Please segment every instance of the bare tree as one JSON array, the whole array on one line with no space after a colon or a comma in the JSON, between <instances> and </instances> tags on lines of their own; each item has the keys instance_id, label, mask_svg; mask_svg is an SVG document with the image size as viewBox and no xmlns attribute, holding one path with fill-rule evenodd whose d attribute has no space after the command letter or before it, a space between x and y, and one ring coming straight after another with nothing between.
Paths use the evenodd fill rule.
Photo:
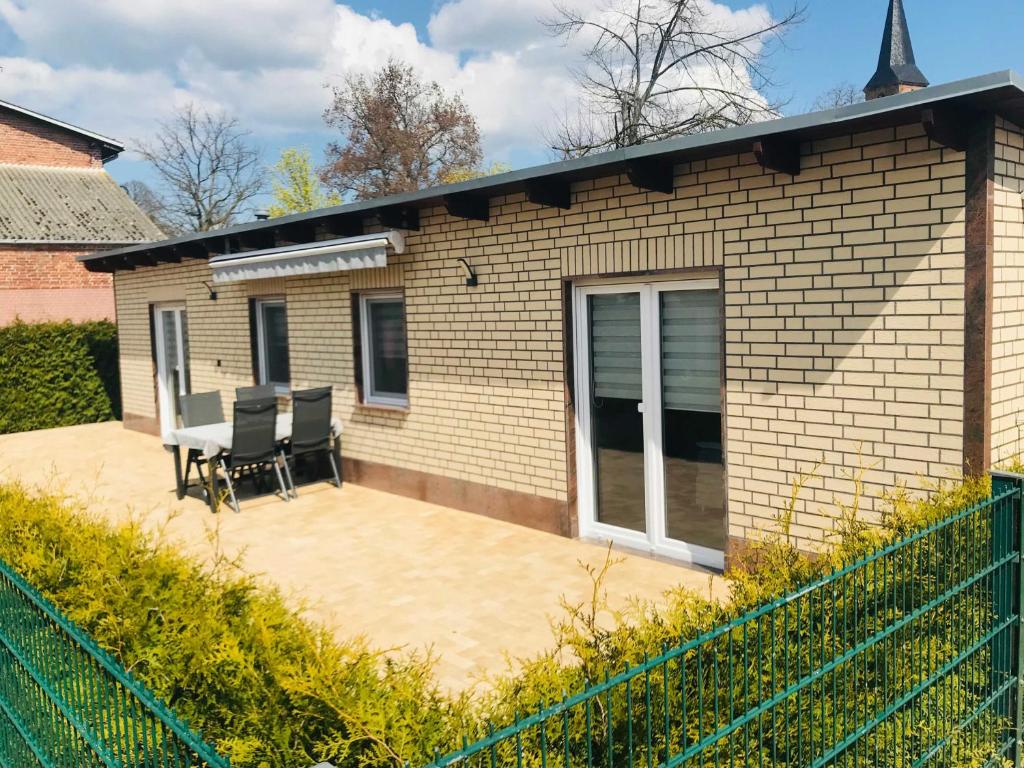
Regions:
<instances>
[{"instance_id":1,"label":"bare tree","mask_svg":"<svg viewBox=\"0 0 1024 768\"><path fill-rule=\"evenodd\" d=\"M580 112L566 117L551 140L553 150L570 157L746 123L777 116L782 105L767 99L763 92L773 85L768 64L774 49L772 44L781 40L784 33L804 19L804 8L797 4L781 17L769 16L743 30L721 19L721 11L704 0L609 0L603 8L589 15L565 6L556 6L556 17L545 22L550 32L568 42L577 39L585 43L584 62L573 71L584 98Z\"/></svg>"},{"instance_id":2,"label":"bare tree","mask_svg":"<svg viewBox=\"0 0 1024 768\"><path fill-rule=\"evenodd\" d=\"M343 133L343 141L330 143L327 149L327 165L320 174L325 185L343 195L353 194L359 198L370 198L414 190L441 183L452 174L477 168L482 158L477 122L459 95L446 94L438 83L423 81L409 65L393 59L371 76L350 75L342 86L333 88L333 102L324 114L325 123Z\"/></svg>"},{"instance_id":3,"label":"bare tree","mask_svg":"<svg viewBox=\"0 0 1024 768\"><path fill-rule=\"evenodd\" d=\"M824 92L817 97L812 105L812 111L821 111L843 107L863 102L865 98L863 91L849 82L842 82Z\"/></svg>"},{"instance_id":4,"label":"bare tree","mask_svg":"<svg viewBox=\"0 0 1024 768\"><path fill-rule=\"evenodd\" d=\"M181 230L174 226L167 218L166 203L148 184L139 180L130 180L121 187L132 200L166 236L175 236L181 234Z\"/></svg>"},{"instance_id":5,"label":"bare tree","mask_svg":"<svg viewBox=\"0 0 1024 768\"><path fill-rule=\"evenodd\" d=\"M152 164L162 183L165 218L172 226L182 231L207 231L231 225L250 201L262 192L264 185L264 171L258 150L249 142L250 133L240 128L237 120L224 114L212 113L190 104L184 107L169 121L161 124L159 132L152 142L143 144L138 148L139 153Z\"/></svg>"}]
</instances>

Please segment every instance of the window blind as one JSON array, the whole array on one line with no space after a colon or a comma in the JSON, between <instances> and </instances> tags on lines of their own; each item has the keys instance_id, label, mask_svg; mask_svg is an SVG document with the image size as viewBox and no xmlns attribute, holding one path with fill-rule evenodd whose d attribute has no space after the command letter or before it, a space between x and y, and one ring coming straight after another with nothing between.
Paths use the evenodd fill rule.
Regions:
<instances>
[{"instance_id":1,"label":"window blind","mask_svg":"<svg viewBox=\"0 0 1024 768\"><path fill-rule=\"evenodd\" d=\"M593 396L597 398L620 399L642 401L641 320L640 293L624 293L620 294L598 294L590 297L591 354L592 362Z\"/></svg>"},{"instance_id":2,"label":"window blind","mask_svg":"<svg viewBox=\"0 0 1024 768\"><path fill-rule=\"evenodd\" d=\"M663 408L708 413L719 413L721 409L721 318L719 292L714 290L688 291L661 292L661 327Z\"/></svg>"}]
</instances>

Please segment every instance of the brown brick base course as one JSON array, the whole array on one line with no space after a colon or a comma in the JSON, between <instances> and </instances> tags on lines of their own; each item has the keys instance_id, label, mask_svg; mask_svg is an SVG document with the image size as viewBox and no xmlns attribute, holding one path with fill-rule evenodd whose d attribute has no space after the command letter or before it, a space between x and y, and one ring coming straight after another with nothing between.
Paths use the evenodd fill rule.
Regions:
<instances>
[{"instance_id":1,"label":"brown brick base course","mask_svg":"<svg viewBox=\"0 0 1024 768\"><path fill-rule=\"evenodd\" d=\"M750 569L757 566L757 555L751 550L756 542L740 537L730 536L726 546L725 566L726 571L736 568L743 568ZM812 559L819 558L822 554L801 548L801 553Z\"/></svg>"},{"instance_id":2,"label":"brown brick base course","mask_svg":"<svg viewBox=\"0 0 1024 768\"><path fill-rule=\"evenodd\" d=\"M376 489L464 511L482 514L489 517L560 535L571 535L566 502L437 475L343 457L343 480Z\"/></svg>"},{"instance_id":3,"label":"brown brick base course","mask_svg":"<svg viewBox=\"0 0 1024 768\"><path fill-rule=\"evenodd\" d=\"M386 492L485 516L548 532L567 536L571 535L567 505L561 501L417 471L349 458L343 458L343 480ZM123 424L125 428L154 435L160 435L159 420L153 417L124 413Z\"/></svg>"},{"instance_id":4,"label":"brown brick base course","mask_svg":"<svg viewBox=\"0 0 1024 768\"><path fill-rule=\"evenodd\" d=\"M159 419L155 417L143 416L133 414L125 413L122 418L124 428L149 434L156 436L160 435Z\"/></svg>"}]
</instances>

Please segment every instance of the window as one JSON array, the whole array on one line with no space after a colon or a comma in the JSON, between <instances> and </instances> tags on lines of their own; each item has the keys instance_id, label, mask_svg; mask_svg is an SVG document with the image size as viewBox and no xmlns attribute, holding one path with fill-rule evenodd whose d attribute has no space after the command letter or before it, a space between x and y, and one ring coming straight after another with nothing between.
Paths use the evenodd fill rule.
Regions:
<instances>
[{"instance_id":1,"label":"window","mask_svg":"<svg viewBox=\"0 0 1024 768\"><path fill-rule=\"evenodd\" d=\"M255 343L255 351L254 374L258 384L273 384L283 391L287 391L290 381L286 303L283 299L259 299L254 301Z\"/></svg>"},{"instance_id":2,"label":"window","mask_svg":"<svg viewBox=\"0 0 1024 768\"><path fill-rule=\"evenodd\" d=\"M359 300L360 312L363 400L367 403L404 407L408 405L408 371L404 301L403 295L394 293L371 293L361 295Z\"/></svg>"}]
</instances>

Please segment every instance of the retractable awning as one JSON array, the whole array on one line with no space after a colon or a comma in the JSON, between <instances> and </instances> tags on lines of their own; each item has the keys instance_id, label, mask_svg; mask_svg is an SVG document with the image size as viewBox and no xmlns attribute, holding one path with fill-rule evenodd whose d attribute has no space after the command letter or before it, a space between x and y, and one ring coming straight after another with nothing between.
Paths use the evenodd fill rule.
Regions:
<instances>
[{"instance_id":1,"label":"retractable awning","mask_svg":"<svg viewBox=\"0 0 1024 768\"><path fill-rule=\"evenodd\" d=\"M352 237L216 256L210 259L215 284L258 279L289 277L386 266L389 249L396 254L404 252L404 238L398 230Z\"/></svg>"}]
</instances>

